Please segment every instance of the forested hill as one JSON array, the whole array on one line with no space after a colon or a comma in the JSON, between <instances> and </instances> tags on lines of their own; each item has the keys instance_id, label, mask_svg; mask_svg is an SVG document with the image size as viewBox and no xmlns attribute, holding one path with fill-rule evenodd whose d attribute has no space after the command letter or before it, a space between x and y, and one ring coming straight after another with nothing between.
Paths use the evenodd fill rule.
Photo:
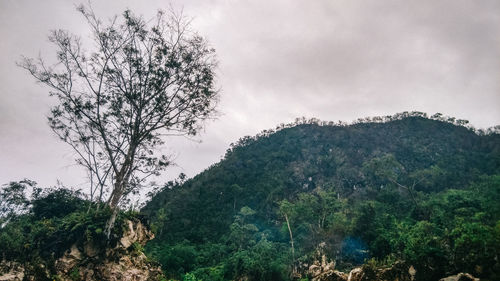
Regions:
<instances>
[{"instance_id":1,"label":"forested hill","mask_svg":"<svg viewBox=\"0 0 500 281\"><path fill-rule=\"evenodd\" d=\"M284 274L299 259L310 261L320 243L325 242L328 259L336 260L338 265L348 267L371 257L386 260L388 256L409 260L416 259L402 243L403 237L393 227L416 227L419 223L445 219L433 212L434 205L443 207L441 212L450 207L445 199L449 192L457 192L462 196L472 188L498 189L498 176L500 172L500 134L479 134L473 130L453 123L416 116L409 116L385 122L361 122L350 125L323 124L316 122L305 122L253 137L243 138L228 150L223 160L186 182L169 184L150 201L142 211L150 216L158 237L148 246L151 254L157 257L173 276L192 271L209 280L207 270L219 266L229 280L241 274L251 275L248 270L231 268L231 259L243 249L249 254L263 239L276 248L272 260L277 263L271 272ZM177 246L194 257L192 262L175 262L168 257ZM469 216L486 208L491 197L484 202L476 206L469 202L472 198L460 198L468 208L475 208ZM486 211L489 225L494 225L499 218L498 206ZM447 265L432 274L442 274L459 270L453 261L446 261ZM294 257L290 257L289 241L295 241ZM444 230L444 221L436 221L436 228ZM286 229L285 214L294 237ZM241 238L241 243L234 244L235 235ZM279 256L284 248L288 256ZM446 201L435 203L436 197ZM424 264L431 261L414 260ZM479 193L474 200L481 200Z\"/></svg>"}]
</instances>

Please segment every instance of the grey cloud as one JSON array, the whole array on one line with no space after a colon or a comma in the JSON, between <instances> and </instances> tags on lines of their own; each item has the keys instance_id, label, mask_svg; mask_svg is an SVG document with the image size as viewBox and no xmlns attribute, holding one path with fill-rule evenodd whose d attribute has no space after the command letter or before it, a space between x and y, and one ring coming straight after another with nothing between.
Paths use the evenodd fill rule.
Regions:
<instances>
[{"instance_id":1,"label":"grey cloud","mask_svg":"<svg viewBox=\"0 0 500 281\"><path fill-rule=\"evenodd\" d=\"M477 1L456 0L422 1L369 0L365 1L299 1L279 0L275 1L253 0L235 1L219 0L207 1L173 1L173 8L184 6L184 13L194 18L193 27L207 37L217 51L220 62L219 81L222 91L220 106L221 116L217 121L209 123L199 138L203 143L192 142L182 138L169 139L167 151L174 153L179 167L167 172L163 179L171 178L181 171L192 176L220 159L230 143L245 135L251 135L300 116L349 121L363 116L384 115L407 110L417 110L432 113L439 112L470 120L475 126L484 127L500 124L500 2L495 0ZM52 53L45 36L51 28L64 27L78 34L86 32L85 24L74 11L74 4L65 0L40 1L0 1L0 33L7 39L0 42L0 131L0 184L18 176L34 177L44 183L53 183L55 178L85 186L81 171L71 165L72 153L51 134L43 119L51 102L46 96L46 90L35 85L25 73L13 66L20 54L36 55L40 49L45 54ZM169 8L165 1L116 1L94 2L95 12L105 17L122 12L127 7L146 17L153 16L157 8Z\"/></svg>"}]
</instances>

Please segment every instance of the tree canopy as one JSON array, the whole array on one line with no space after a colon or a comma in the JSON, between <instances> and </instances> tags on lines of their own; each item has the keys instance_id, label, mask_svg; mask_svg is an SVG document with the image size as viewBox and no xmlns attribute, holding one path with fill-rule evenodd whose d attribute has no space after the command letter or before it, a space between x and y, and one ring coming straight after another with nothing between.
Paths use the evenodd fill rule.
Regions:
<instances>
[{"instance_id":1,"label":"tree canopy","mask_svg":"<svg viewBox=\"0 0 500 281\"><path fill-rule=\"evenodd\" d=\"M229 149L223 159L195 177L181 183L168 185L147 204L143 212L148 215L157 231L157 237L146 246L147 253L160 261L168 277L180 279L190 273L201 280L296 280L298 273L305 279L308 266L323 260L334 262L336 269L347 271L362 264L383 267L402 259L417 269L415 280L434 280L463 271L481 278L499 279L500 265L494 258L500 251L498 246L500 214L499 206L500 135L492 131L487 134L453 122L426 117L416 113L407 113L385 118L365 118L351 125L335 124L299 119L295 125L280 126L276 131L266 131L254 137L244 137ZM170 263L181 249L189 253L182 262Z\"/></svg>"},{"instance_id":2,"label":"tree canopy","mask_svg":"<svg viewBox=\"0 0 500 281\"><path fill-rule=\"evenodd\" d=\"M56 46L56 63L51 65L41 58L36 59L24 58L18 65L27 70L37 81L50 87L50 95L55 96L59 103L52 108L48 118L50 126L60 139L69 144L77 153L77 162L88 170L91 200L108 203L111 208L116 208L129 193L135 191L150 175L157 175L170 164L170 159L157 151L165 142L163 135L195 135L203 125L203 121L214 116L218 95L215 83L215 72L216 62L214 49L210 48L205 39L190 29L189 23L184 17L173 12L158 12L155 18L147 21L127 10L121 15L106 21L99 19L89 7L79 6L78 10L85 19L91 32L92 48L86 51L87 42L65 30L53 30L48 39Z\"/></svg>"}]
</instances>

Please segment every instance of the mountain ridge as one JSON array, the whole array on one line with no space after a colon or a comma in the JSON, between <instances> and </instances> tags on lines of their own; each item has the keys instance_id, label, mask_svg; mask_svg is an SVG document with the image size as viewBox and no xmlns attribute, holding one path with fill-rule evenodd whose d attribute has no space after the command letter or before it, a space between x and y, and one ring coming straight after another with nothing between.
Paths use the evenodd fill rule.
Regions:
<instances>
[{"instance_id":1,"label":"mountain ridge","mask_svg":"<svg viewBox=\"0 0 500 281\"><path fill-rule=\"evenodd\" d=\"M299 256L305 260L311 261L315 247L323 240L328 241L328 257L344 267L361 263L366 258L382 259L401 246L393 245L389 238L380 242L376 228L364 233L363 228L375 227L370 220L383 220L375 217L370 219L370 212L386 214L403 223L408 220L409 227L423 227L419 222L432 221L436 215L431 207L431 199L436 196L445 197L454 190L465 190L484 178L500 174L500 137L495 127L488 131L474 130L467 121L435 115L431 118L419 112L411 112L383 118L366 118L352 124L322 122L316 119L300 119L293 125L281 125L275 130L266 130L254 137L243 137L227 151L223 159L191 179L169 183L142 210L150 217L159 234L149 247L151 254L160 260L169 254L160 248L183 245L193 250L193 259L205 254L204 247L220 247L221 255L211 262L198 261L190 266L183 266L164 259L164 266L177 267L186 272L219 264L227 264L223 257L239 253L244 244L236 245L230 241L238 228L241 233L252 233L250 250L264 240L281 249L291 242L283 215L289 213ZM319 228L310 221L316 220L320 211L333 218ZM348 244L359 244L354 252L345 249L345 239L351 239ZM286 265L296 264L295 257L286 256ZM443 265L442 272L455 273ZM376 243L388 243L385 250ZM408 254L394 253L401 258ZM364 251L368 254L355 257ZM403 239L400 233L395 239ZM500 214L493 213L492 219ZM203 279L212 280L204 275Z\"/></svg>"}]
</instances>

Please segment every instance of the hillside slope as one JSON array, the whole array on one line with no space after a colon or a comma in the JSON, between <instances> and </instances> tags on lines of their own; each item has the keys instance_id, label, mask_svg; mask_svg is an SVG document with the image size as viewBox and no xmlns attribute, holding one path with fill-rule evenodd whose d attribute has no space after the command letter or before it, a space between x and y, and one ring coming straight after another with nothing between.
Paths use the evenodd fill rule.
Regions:
<instances>
[{"instance_id":1,"label":"hillside slope","mask_svg":"<svg viewBox=\"0 0 500 281\"><path fill-rule=\"evenodd\" d=\"M286 279L302 265L313 262L321 244L323 253L341 268L356 265L371 257L379 259L396 258L422 262L421 271L431 261L413 255L401 244L403 239L411 239L396 231L396 227L408 227L407 234L415 227L445 229L444 222L439 222L433 207L452 208L455 201L446 201L449 196L454 196L471 204L477 204L471 214L475 214L488 206L492 197L479 202L467 202L471 187L486 193L497 188L500 171L500 138L499 134L479 135L466 127L418 116L412 116L380 123L359 123L347 126L310 124L300 124L256 137L244 137L226 153L224 159L188 181L167 186L151 200L142 211L150 216L157 230L157 239L147 247L151 254L159 259L174 277L192 271L210 281L209 269L219 268L226 280L254 274L239 264L234 254L244 250L250 253L264 241L270 243L269 258L275 262L269 276L259 275L255 280L273 279L272 274L277 274ZM444 265L428 274L436 276L461 270L456 264ZM499 218L498 208L492 208L481 223L492 227ZM169 257L180 252L193 257L191 263L176 262ZM295 246L291 253L290 244L293 240Z\"/></svg>"}]
</instances>

